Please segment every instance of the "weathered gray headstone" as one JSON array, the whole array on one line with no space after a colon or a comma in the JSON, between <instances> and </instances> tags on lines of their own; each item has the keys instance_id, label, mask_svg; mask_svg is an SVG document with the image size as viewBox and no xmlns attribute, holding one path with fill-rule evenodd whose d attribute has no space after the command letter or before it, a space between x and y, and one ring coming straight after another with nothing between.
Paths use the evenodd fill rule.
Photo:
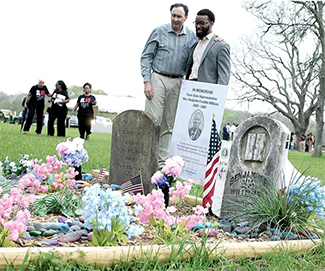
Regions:
<instances>
[{"instance_id":1,"label":"weathered gray headstone","mask_svg":"<svg viewBox=\"0 0 325 271\"><path fill-rule=\"evenodd\" d=\"M151 177L158 167L158 156L159 142L160 128L155 119L154 119L143 111L133 110L129 110L123 112L116 117L113 123L110 165L110 170L109 183L122 184L123 182L139 175L139 171L141 171L145 194L149 193L154 187L151 183Z\"/></svg>"},{"instance_id":2,"label":"weathered gray headstone","mask_svg":"<svg viewBox=\"0 0 325 271\"><path fill-rule=\"evenodd\" d=\"M234 134L234 138L230 153L229 163L221 211L221 217L230 212L237 212L229 208L229 202L237 202L241 200L243 196L256 192L258 185L267 185L273 182L279 182L281 174L282 164L285 158L287 140L290 133L288 128L282 123L272 118L261 116L250 118L242 123L236 130Z\"/></svg>"}]
</instances>

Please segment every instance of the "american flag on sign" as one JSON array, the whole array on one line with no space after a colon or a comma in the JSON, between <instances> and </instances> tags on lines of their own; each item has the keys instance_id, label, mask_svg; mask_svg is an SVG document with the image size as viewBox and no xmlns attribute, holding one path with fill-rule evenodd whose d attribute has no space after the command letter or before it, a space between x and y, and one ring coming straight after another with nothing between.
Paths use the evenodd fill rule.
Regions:
<instances>
[{"instance_id":1,"label":"american flag on sign","mask_svg":"<svg viewBox=\"0 0 325 271\"><path fill-rule=\"evenodd\" d=\"M126 181L121 184L121 189L126 193L134 194L139 193L143 194L144 193L143 188L141 175L139 175L130 180Z\"/></svg>"},{"instance_id":2,"label":"american flag on sign","mask_svg":"<svg viewBox=\"0 0 325 271\"><path fill-rule=\"evenodd\" d=\"M211 207L212 205L212 199L214 192L217 173L220 155L221 146L221 142L219 134L216 127L216 123L214 119L212 121L211 135L210 138L209 150L206 169L204 185L203 202L203 207Z\"/></svg>"},{"instance_id":3,"label":"american flag on sign","mask_svg":"<svg viewBox=\"0 0 325 271\"><path fill-rule=\"evenodd\" d=\"M99 173L99 175L97 179L98 182L102 182L104 180L104 176L106 171L106 168L105 167L101 167Z\"/></svg>"}]
</instances>

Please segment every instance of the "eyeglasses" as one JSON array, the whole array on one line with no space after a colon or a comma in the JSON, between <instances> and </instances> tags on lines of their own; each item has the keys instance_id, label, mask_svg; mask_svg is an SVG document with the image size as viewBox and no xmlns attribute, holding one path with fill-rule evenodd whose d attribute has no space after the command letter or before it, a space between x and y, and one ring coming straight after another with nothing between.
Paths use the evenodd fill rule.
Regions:
<instances>
[{"instance_id":1,"label":"eyeglasses","mask_svg":"<svg viewBox=\"0 0 325 271\"><path fill-rule=\"evenodd\" d=\"M207 22L204 21L196 22L197 21L193 22L193 24L198 25L198 24L202 26L203 26L209 23L209 21Z\"/></svg>"}]
</instances>

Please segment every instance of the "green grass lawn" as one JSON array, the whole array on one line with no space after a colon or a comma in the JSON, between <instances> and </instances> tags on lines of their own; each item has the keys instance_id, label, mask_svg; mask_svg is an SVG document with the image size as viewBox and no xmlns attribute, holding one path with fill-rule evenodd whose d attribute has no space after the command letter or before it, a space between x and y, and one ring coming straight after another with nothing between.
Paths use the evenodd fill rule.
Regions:
<instances>
[{"instance_id":1,"label":"green grass lawn","mask_svg":"<svg viewBox=\"0 0 325 271\"><path fill-rule=\"evenodd\" d=\"M4 124L0 124L0 161L2 161L7 155L10 160L19 160L19 154L30 154L34 158L45 159L47 155L52 155L57 154L56 147L58 143L66 140L66 138L58 137L51 137L47 136L47 129L44 127L41 135L35 134L35 125L31 127L30 132L26 135L20 132L20 126L6 123ZM97 133L91 135L89 141L85 141L85 148L87 149L89 156L89 161L83 165L82 171L89 172L93 169L99 169L101 165L105 166L107 170L110 163L110 158L111 134L101 134ZM78 128L70 128L66 130L66 136L73 138L79 136Z\"/></svg>"},{"instance_id":2,"label":"green grass lawn","mask_svg":"<svg viewBox=\"0 0 325 271\"><path fill-rule=\"evenodd\" d=\"M297 169L301 172L307 171L304 175L307 175L315 177L316 177L321 180L325 181L325 155L319 158L315 158L311 157L311 153L295 151L290 151L289 154L289 159L296 169Z\"/></svg>"}]
</instances>

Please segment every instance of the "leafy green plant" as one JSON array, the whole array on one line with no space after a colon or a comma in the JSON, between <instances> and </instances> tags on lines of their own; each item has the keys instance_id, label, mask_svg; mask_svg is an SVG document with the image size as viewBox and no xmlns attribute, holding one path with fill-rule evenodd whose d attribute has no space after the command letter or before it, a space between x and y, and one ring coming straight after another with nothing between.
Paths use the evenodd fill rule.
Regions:
<instances>
[{"instance_id":1,"label":"leafy green plant","mask_svg":"<svg viewBox=\"0 0 325 271\"><path fill-rule=\"evenodd\" d=\"M46 196L35 201L32 206L34 213L40 215L45 215L49 213L60 213L68 217L73 217L80 216L82 211L83 206L83 202L80 196L76 196L70 189L65 189L65 190Z\"/></svg>"},{"instance_id":2,"label":"leafy green plant","mask_svg":"<svg viewBox=\"0 0 325 271\"><path fill-rule=\"evenodd\" d=\"M167 245L174 244L176 243L187 234L188 234L188 232L185 228L186 223L187 221L185 220L180 224L169 226L166 223L163 219L158 219L150 217L148 217L149 220L151 225L155 228L155 239Z\"/></svg>"},{"instance_id":3,"label":"leafy green plant","mask_svg":"<svg viewBox=\"0 0 325 271\"><path fill-rule=\"evenodd\" d=\"M226 198L225 210L236 210L236 212L230 212L224 217L229 220L240 220L244 219L254 223L252 230L258 229L262 224L280 230L280 232L294 230L304 230L312 228L314 224L313 220L321 210L325 201L325 193L323 193L324 188L320 186L320 182L302 175L298 176L296 174L292 179L287 187L279 188L276 182L271 182L267 185L261 183L260 180L254 180L257 184L258 189L253 193L238 196L236 202Z\"/></svg>"},{"instance_id":4,"label":"leafy green plant","mask_svg":"<svg viewBox=\"0 0 325 271\"><path fill-rule=\"evenodd\" d=\"M126 243L127 241L127 237L125 233L124 233L127 227L126 226L122 221L117 218L114 217L111 222L111 228L110 232L109 230L105 228L100 230L97 228L101 225L95 220L91 222L94 226L93 231L92 245L97 246L116 246L119 242Z\"/></svg>"}]
</instances>

